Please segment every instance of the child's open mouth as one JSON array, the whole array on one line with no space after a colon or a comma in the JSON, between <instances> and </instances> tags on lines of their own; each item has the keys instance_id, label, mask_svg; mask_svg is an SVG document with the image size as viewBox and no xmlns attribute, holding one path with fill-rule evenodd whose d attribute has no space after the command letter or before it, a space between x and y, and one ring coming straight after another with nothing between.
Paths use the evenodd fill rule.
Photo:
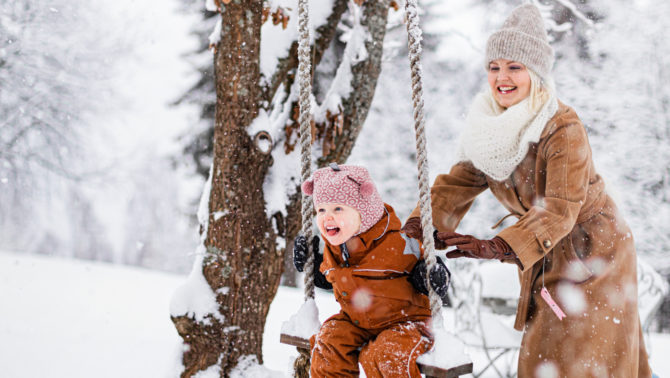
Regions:
<instances>
[{"instance_id":1,"label":"child's open mouth","mask_svg":"<svg viewBox=\"0 0 670 378\"><path fill-rule=\"evenodd\" d=\"M340 231L340 228L338 227L326 227L326 232L328 236L333 236L337 235Z\"/></svg>"},{"instance_id":2,"label":"child's open mouth","mask_svg":"<svg viewBox=\"0 0 670 378\"><path fill-rule=\"evenodd\" d=\"M503 94L507 94L512 92L516 90L518 88L514 86L499 86L498 89L499 92Z\"/></svg>"}]
</instances>

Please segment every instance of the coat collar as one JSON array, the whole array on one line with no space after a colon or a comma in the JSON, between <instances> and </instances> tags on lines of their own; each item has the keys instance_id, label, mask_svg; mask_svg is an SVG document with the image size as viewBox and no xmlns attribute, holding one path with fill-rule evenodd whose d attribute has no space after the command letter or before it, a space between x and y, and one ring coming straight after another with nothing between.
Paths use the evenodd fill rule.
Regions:
<instances>
[{"instance_id":1,"label":"coat collar","mask_svg":"<svg viewBox=\"0 0 670 378\"><path fill-rule=\"evenodd\" d=\"M401 223L399 219L396 215L393 208L389 205L385 203L384 205L385 209L384 215L382 217L377 223L366 232L356 236L360 238L367 250L374 241L381 239L386 233L393 231L399 231L401 227Z\"/></svg>"},{"instance_id":2,"label":"coat collar","mask_svg":"<svg viewBox=\"0 0 670 378\"><path fill-rule=\"evenodd\" d=\"M564 125L576 122L581 122L577 114L574 109L559 100L558 103L558 109L554 115L547 123L547 125L544 129L540 137L540 140L544 138L548 135L554 132L559 125Z\"/></svg>"}]
</instances>

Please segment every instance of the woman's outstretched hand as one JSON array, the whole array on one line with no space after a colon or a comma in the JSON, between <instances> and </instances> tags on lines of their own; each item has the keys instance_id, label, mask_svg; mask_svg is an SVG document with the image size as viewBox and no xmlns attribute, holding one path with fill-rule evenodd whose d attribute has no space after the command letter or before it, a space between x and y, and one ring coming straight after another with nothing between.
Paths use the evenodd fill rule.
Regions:
<instances>
[{"instance_id":1,"label":"woman's outstretched hand","mask_svg":"<svg viewBox=\"0 0 670 378\"><path fill-rule=\"evenodd\" d=\"M401 230L408 236L419 241L423 241L423 231L420 218L418 217L411 217L405 223ZM434 238L434 245L436 249L444 249L447 247L437 236L438 233L436 229L433 234Z\"/></svg>"},{"instance_id":2,"label":"woman's outstretched hand","mask_svg":"<svg viewBox=\"0 0 670 378\"><path fill-rule=\"evenodd\" d=\"M481 240L469 235L463 235L453 232L438 232L435 237L441 240L447 246L454 246L458 249L446 253L446 257L451 258L466 257L470 258L508 260L514 260L517 258L510 246L500 237L495 237L489 240Z\"/></svg>"},{"instance_id":3,"label":"woman's outstretched hand","mask_svg":"<svg viewBox=\"0 0 670 378\"><path fill-rule=\"evenodd\" d=\"M401 230L408 236L414 239L418 240L422 240L423 236L423 232L420 219L419 217L411 217L406 221Z\"/></svg>"}]
</instances>

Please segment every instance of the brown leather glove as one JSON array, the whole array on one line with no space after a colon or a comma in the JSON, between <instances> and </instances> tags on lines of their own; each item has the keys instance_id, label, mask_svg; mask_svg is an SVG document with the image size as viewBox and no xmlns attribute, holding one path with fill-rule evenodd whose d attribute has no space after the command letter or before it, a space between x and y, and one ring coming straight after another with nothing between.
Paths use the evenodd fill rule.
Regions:
<instances>
[{"instance_id":1,"label":"brown leather glove","mask_svg":"<svg viewBox=\"0 0 670 378\"><path fill-rule=\"evenodd\" d=\"M438 232L436 238L441 240L447 246L455 246L459 249L453 251L447 252L446 257L451 258L466 257L470 258L508 260L516 260L517 257L509 245L501 238L497 236L490 240L481 240L469 235L463 235L453 232Z\"/></svg>"},{"instance_id":2,"label":"brown leather glove","mask_svg":"<svg viewBox=\"0 0 670 378\"><path fill-rule=\"evenodd\" d=\"M414 239L422 240L423 236L423 232L420 219L419 217L411 217L406 221L401 230L408 236Z\"/></svg>"},{"instance_id":3,"label":"brown leather glove","mask_svg":"<svg viewBox=\"0 0 670 378\"><path fill-rule=\"evenodd\" d=\"M420 218L418 217L410 217L406 222L402 229L400 230L410 237L423 242L423 231ZM438 231L436 229L433 234L434 240L434 245L436 249L444 249L448 247L441 240L437 238Z\"/></svg>"}]
</instances>

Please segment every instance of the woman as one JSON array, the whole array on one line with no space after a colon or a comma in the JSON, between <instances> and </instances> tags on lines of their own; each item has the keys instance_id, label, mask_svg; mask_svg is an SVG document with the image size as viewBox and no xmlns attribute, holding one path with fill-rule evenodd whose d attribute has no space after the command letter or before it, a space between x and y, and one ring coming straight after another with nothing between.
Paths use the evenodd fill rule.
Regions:
<instances>
[{"instance_id":1,"label":"woman","mask_svg":"<svg viewBox=\"0 0 670 378\"><path fill-rule=\"evenodd\" d=\"M630 229L606 192L602 178L595 172L585 128L573 109L556 100L550 73L554 58L539 11L534 5L527 4L516 8L499 31L490 36L487 44L486 65L489 87L475 98L466 120L468 125L461 137L458 162L449 173L437 177L431 191L436 243L442 247L457 246L446 257L492 258L519 265L521 289L514 328L524 331L518 365L518 377L651 377L637 309L636 253ZM489 241L454 232L476 196L488 188L518 221ZM415 209L403 228L411 236L421 238L419 209Z\"/></svg>"}]
</instances>

